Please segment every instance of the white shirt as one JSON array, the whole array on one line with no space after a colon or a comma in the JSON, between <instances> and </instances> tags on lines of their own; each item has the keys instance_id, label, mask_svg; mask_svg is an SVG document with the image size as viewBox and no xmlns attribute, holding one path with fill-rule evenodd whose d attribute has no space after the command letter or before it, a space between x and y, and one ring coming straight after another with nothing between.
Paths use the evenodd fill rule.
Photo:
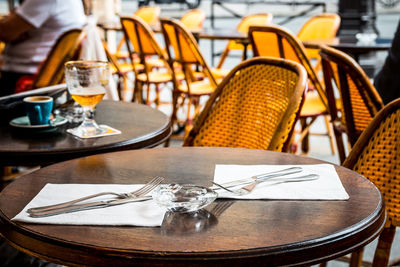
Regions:
<instances>
[{"instance_id":1,"label":"white shirt","mask_svg":"<svg viewBox=\"0 0 400 267\"><path fill-rule=\"evenodd\" d=\"M4 71L9 71L25 73L36 73L41 62L44 61L56 40L61 34L71 29L78 28L82 28L86 21L83 8L82 0L25 0L22 5L16 9L16 13L36 28L28 31L28 39L17 43L8 43L3 53L3 65L1 69Z\"/></svg>"}]
</instances>

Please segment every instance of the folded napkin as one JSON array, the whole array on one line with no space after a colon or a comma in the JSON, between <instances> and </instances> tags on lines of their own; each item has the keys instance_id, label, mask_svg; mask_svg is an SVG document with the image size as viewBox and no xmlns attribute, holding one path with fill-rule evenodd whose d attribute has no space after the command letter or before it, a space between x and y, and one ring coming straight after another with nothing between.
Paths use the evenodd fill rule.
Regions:
<instances>
[{"instance_id":1,"label":"folded napkin","mask_svg":"<svg viewBox=\"0 0 400 267\"><path fill-rule=\"evenodd\" d=\"M224 190L218 190L218 198L224 198L247 199L280 199L303 200L346 200L350 198L345 190L339 178L333 165L327 164L318 164L314 165L216 165L214 176L214 182L221 184L269 172L277 171L292 167L299 167L304 168L302 172L297 173L285 176L283 177L296 177L311 174L320 174L319 178L315 180L307 181L284 183L274 182L273 180L260 183L253 190L250 194L239 196ZM233 190L244 186L241 186L229 188Z\"/></svg>"},{"instance_id":2,"label":"folded napkin","mask_svg":"<svg viewBox=\"0 0 400 267\"><path fill-rule=\"evenodd\" d=\"M74 129L67 129L66 131L71 134L79 137L80 138L86 139L89 138L94 138L106 136L121 134L121 131L113 128L109 126L105 125L98 125L102 128L105 128L106 130L105 132L100 134L88 136L80 134L73 132Z\"/></svg>"},{"instance_id":3,"label":"folded napkin","mask_svg":"<svg viewBox=\"0 0 400 267\"><path fill-rule=\"evenodd\" d=\"M140 202L135 202L103 208L75 212L39 218L34 218L30 217L26 210L33 207L55 204L75 199L100 192L110 192L124 193L133 191L143 186L139 184L134 185L100 184L46 184L44 188L33 198L21 212L12 219L16 221L43 224L58 224L81 225L118 225L141 226L161 226L165 214L165 210L157 205L155 201L151 200ZM110 199L113 195L107 195L87 201L97 201Z\"/></svg>"}]
</instances>

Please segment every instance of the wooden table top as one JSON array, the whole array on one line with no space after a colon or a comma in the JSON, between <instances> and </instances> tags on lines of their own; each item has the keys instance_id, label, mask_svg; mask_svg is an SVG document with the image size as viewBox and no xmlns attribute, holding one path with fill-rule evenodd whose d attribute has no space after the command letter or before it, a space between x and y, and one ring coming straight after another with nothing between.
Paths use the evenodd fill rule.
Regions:
<instances>
[{"instance_id":1,"label":"wooden table top","mask_svg":"<svg viewBox=\"0 0 400 267\"><path fill-rule=\"evenodd\" d=\"M217 200L197 215L181 214L167 214L161 227L129 227L54 225L46 225L19 223L10 220L48 183L110 183L121 184L144 183L152 176L164 176L167 183L189 183L211 186L215 164L307 164L326 163L315 159L277 152L245 149L184 147L180 148L158 148L101 154L54 164L22 177L7 186L0 194L0 230L2 235L16 247L32 255L58 263L67 265L116 266L136 265L179 266L271 266L313 264L341 256L364 246L376 237L384 226L385 216L381 195L376 187L361 175L340 166L335 166L343 185L350 196L348 201L238 200Z\"/></svg>"},{"instance_id":2,"label":"wooden table top","mask_svg":"<svg viewBox=\"0 0 400 267\"><path fill-rule=\"evenodd\" d=\"M374 42L368 43L359 43L355 37L336 37L332 39L323 39L311 41L305 41L304 44L306 47L313 48L318 48L320 44L325 44L353 55L358 55L371 52L382 51L390 50L392 39L388 38L377 38Z\"/></svg>"},{"instance_id":3,"label":"wooden table top","mask_svg":"<svg viewBox=\"0 0 400 267\"><path fill-rule=\"evenodd\" d=\"M110 126L121 131L121 134L97 138L83 139L77 138L72 135L65 132L66 128L72 128L67 124L59 133L43 134L32 134L28 131L19 129L17 130L8 125L0 127L0 162L4 165L46 165L57 162L78 157L112 151L144 148L156 146L166 140L171 133L169 117L157 110L144 105L139 104L104 100L96 107L95 118L96 122Z\"/></svg>"}]
</instances>

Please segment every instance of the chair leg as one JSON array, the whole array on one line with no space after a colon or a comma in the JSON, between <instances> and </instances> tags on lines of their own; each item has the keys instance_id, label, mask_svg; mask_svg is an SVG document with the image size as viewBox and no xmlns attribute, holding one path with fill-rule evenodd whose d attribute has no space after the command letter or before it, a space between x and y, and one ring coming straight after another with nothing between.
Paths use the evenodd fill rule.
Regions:
<instances>
[{"instance_id":1,"label":"chair leg","mask_svg":"<svg viewBox=\"0 0 400 267\"><path fill-rule=\"evenodd\" d=\"M364 248L361 248L361 249L352 253L351 256L350 260L349 267L361 267L362 263L362 260Z\"/></svg>"},{"instance_id":2,"label":"chair leg","mask_svg":"<svg viewBox=\"0 0 400 267\"><path fill-rule=\"evenodd\" d=\"M329 121L330 121L328 117L328 115L323 115L327 131L328 136L331 149L332 155L336 154L335 153L335 147L333 139L333 133L331 127L331 125Z\"/></svg>"},{"instance_id":3,"label":"chair leg","mask_svg":"<svg viewBox=\"0 0 400 267\"><path fill-rule=\"evenodd\" d=\"M172 107L171 122L171 126L174 127L174 126L177 121L177 116L178 104L179 92L178 92L175 90L173 90L172 95Z\"/></svg>"},{"instance_id":4,"label":"chair leg","mask_svg":"<svg viewBox=\"0 0 400 267\"><path fill-rule=\"evenodd\" d=\"M343 163L346 157L345 148L344 142L343 139L342 131L339 129L336 128L338 127L333 126L334 135L335 135L336 144L338 152L340 163L341 164Z\"/></svg>"},{"instance_id":5,"label":"chair leg","mask_svg":"<svg viewBox=\"0 0 400 267\"><path fill-rule=\"evenodd\" d=\"M378 244L376 249L375 252L372 266L374 267L387 266L389 261L390 253L392 244L395 234L396 230L395 226L391 225L390 227L385 227L381 234L380 235L378 240Z\"/></svg>"},{"instance_id":6,"label":"chair leg","mask_svg":"<svg viewBox=\"0 0 400 267\"><path fill-rule=\"evenodd\" d=\"M156 108L158 108L160 104L160 84L155 84L156 89L155 87L156 93L155 102Z\"/></svg>"},{"instance_id":7,"label":"chair leg","mask_svg":"<svg viewBox=\"0 0 400 267\"><path fill-rule=\"evenodd\" d=\"M148 105L150 104L149 93L150 95L150 84L148 81L146 84L146 97L145 104Z\"/></svg>"},{"instance_id":8,"label":"chair leg","mask_svg":"<svg viewBox=\"0 0 400 267\"><path fill-rule=\"evenodd\" d=\"M228 55L229 51L228 45L223 52L220 58L220 60L217 66L217 68L221 68L224 62Z\"/></svg>"},{"instance_id":9,"label":"chair leg","mask_svg":"<svg viewBox=\"0 0 400 267\"><path fill-rule=\"evenodd\" d=\"M143 104L144 103L143 98L143 83L139 81L137 81L136 83L135 81L135 86L132 101L133 103L135 100L139 103Z\"/></svg>"},{"instance_id":10,"label":"chair leg","mask_svg":"<svg viewBox=\"0 0 400 267\"><path fill-rule=\"evenodd\" d=\"M307 154L309 150L309 128L312 123L308 124L307 123L307 118L301 118L300 120L302 131L302 132L306 132L301 140L301 149L302 153Z\"/></svg>"}]
</instances>

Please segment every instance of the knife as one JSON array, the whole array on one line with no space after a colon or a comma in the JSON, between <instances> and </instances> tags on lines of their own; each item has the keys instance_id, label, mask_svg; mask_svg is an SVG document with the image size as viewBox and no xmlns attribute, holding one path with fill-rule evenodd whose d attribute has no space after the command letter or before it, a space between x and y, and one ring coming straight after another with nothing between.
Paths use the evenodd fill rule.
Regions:
<instances>
[{"instance_id":1,"label":"knife","mask_svg":"<svg viewBox=\"0 0 400 267\"><path fill-rule=\"evenodd\" d=\"M228 188L252 183L256 181L263 181L277 177L281 177L284 176L301 172L303 169L300 167L292 167L285 169L268 173L252 176L253 177L233 181L221 184L223 187ZM216 189L220 189L220 187L216 186L212 186L211 189L216 190Z\"/></svg>"},{"instance_id":2,"label":"knife","mask_svg":"<svg viewBox=\"0 0 400 267\"><path fill-rule=\"evenodd\" d=\"M136 197L121 199L100 201L82 204L78 204L65 207L57 208L51 210L41 211L32 211L28 212L29 216L35 218L46 217L61 214L92 209L104 208L127 203L133 202L144 201L152 199L152 196L144 196L142 197Z\"/></svg>"}]
</instances>

